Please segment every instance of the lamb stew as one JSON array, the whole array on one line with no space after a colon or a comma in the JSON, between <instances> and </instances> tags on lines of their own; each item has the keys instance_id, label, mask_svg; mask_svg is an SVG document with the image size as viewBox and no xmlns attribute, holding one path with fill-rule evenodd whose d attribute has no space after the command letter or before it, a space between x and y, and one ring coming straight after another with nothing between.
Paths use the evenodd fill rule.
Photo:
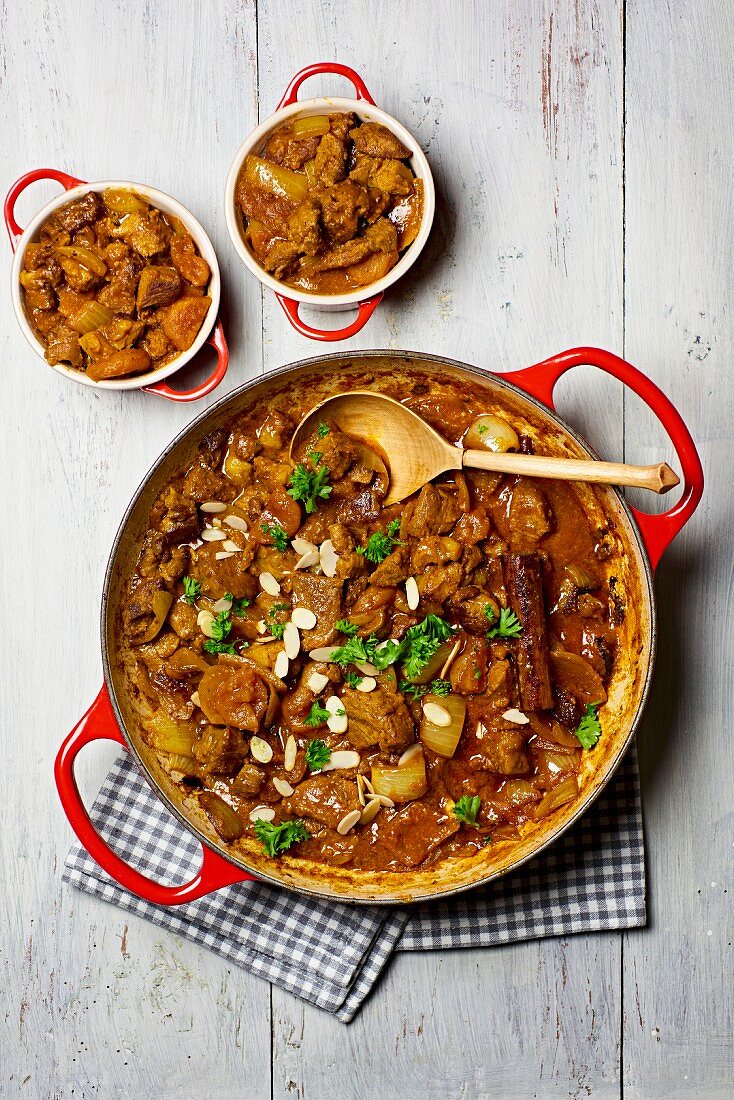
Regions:
<instances>
[{"instance_id":1,"label":"lamb stew","mask_svg":"<svg viewBox=\"0 0 734 1100\"><path fill-rule=\"evenodd\" d=\"M625 633L625 589L620 583L620 542L601 509L588 508L590 487L467 471L442 477L399 506L382 507L386 484L363 446L326 421L292 463L288 446L297 421L317 402L307 386L257 403L203 439L194 460L170 477L153 504L134 575L128 577L119 623L126 687L148 747L186 803L197 802L227 849L245 859L255 846L267 862L287 858L306 865L397 874L429 869L449 860L481 860L490 847L514 844L580 798L604 739L607 694ZM513 412L453 382L419 379L411 387L395 382L394 392L452 442L525 451L538 444L513 423Z\"/></svg>"},{"instance_id":2,"label":"lamb stew","mask_svg":"<svg viewBox=\"0 0 734 1100\"><path fill-rule=\"evenodd\" d=\"M343 294L369 285L386 276L418 234L423 212L422 182L414 176L408 162L411 153L388 128L376 122L360 122L353 113L297 117L276 128L259 155L251 154L244 160L237 186L236 201L245 219L246 240L261 265L279 281L304 291L321 294Z\"/></svg>"},{"instance_id":3,"label":"lamb stew","mask_svg":"<svg viewBox=\"0 0 734 1100\"><path fill-rule=\"evenodd\" d=\"M92 191L56 209L42 226L36 242L27 245L20 279L25 309L34 332L44 347L48 364L65 363L96 381L140 374L165 366L192 346L212 303L207 291L211 272L184 225L177 217L163 212L132 191L108 189L101 193Z\"/></svg>"}]
</instances>

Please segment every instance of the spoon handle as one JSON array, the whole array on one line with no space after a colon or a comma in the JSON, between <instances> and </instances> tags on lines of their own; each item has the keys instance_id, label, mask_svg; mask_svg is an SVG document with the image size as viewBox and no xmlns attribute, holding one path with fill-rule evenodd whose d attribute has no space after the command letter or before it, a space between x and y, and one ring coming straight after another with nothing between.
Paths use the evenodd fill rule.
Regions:
<instances>
[{"instance_id":1,"label":"spoon handle","mask_svg":"<svg viewBox=\"0 0 734 1100\"><path fill-rule=\"evenodd\" d=\"M659 494L665 493L679 484L680 479L666 462L648 466L641 466L593 460L570 459L542 456L494 452L470 449L463 452L463 466L504 473L535 477L629 486L648 489Z\"/></svg>"}]
</instances>

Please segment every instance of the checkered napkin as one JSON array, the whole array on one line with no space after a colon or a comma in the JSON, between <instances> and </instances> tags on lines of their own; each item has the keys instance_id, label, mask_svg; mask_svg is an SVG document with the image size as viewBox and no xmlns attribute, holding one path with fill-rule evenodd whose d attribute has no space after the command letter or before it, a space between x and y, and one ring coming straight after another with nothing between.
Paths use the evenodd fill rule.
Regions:
<instances>
[{"instance_id":1,"label":"checkered napkin","mask_svg":"<svg viewBox=\"0 0 734 1100\"><path fill-rule=\"evenodd\" d=\"M523 939L638 926L645 923L644 851L636 753L633 747L603 795L573 829L547 851L515 873L488 886L444 901L407 908L355 907L307 898L254 882L240 883L188 904L170 908L156 907L122 890L106 876L81 846L75 845L66 857L64 881L207 947L233 962L348 1022L356 1015L394 949L407 951L486 946ZM199 844L167 811L128 758L121 758L110 771L90 814L109 845L146 875L170 885L196 875L201 859Z\"/></svg>"}]
</instances>

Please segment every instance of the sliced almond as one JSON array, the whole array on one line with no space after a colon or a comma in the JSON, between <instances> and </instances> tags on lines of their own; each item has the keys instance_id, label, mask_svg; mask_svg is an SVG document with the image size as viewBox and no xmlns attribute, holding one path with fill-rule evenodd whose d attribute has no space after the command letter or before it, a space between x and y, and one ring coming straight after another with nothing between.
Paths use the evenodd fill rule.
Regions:
<instances>
[{"instance_id":1,"label":"sliced almond","mask_svg":"<svg viewBox=\"0 0 734 1100\"><path fill-rule=\"evenodd\" d=\"M410 610L417 610L420 600L420 594L415 576L409 576L405 583L406 600Z\"/></svg>"},{"instance_id":2,"label":"sliced almond","mask_svg":"<svg viewBox=\"0 0 734 1100\"><path fill-rule=\"evenodd\" d=\"M215 560L224 560L230 558L236 554L231 551L220 551L215 553Z\"/></svg>"},{"instance_id":3,"label":"sliced almond","mask_svg":"<svg viewBox=\"0 0 734 1100\"><path fill-rule=\"evenodd\" d=\"M299 654L301 645L299 632L297 626L291 621L285 625L283 636L283 642L285 653L289 660L295 659Z\"/></svg>"},{"instance_id":4,"label":"sliced almond","mask_svg":"<svg viewBox=\"0 0 734 1100\"><path fill-rule=\"evenodd\" d=\"M445 679L450 668L461 647L461 638L455 642L455 643L440 673L440 678Z\"/></svg>"},{"instance_id":5,"label":"sliced almond","mask_svg":"<svg viewBox=\"0 0 734 1100\"><path fill-rule=\"evenodd\" d=\"M227 506L225 503L214 501L210 501L201 504L199 507L202 512L211 514L220 513L226 511Z\"/></svg>"},{"instance_id":6,"label":"sliced almond","mask_svg":"<svg viewBox=\"0 0 734 1100\"><path fill-rule=\"evenodd\" d=\"M521 725L529 724L530 720L523 712L515 708L510 708L502 714L502 718L511 723Z\"/></svg>"},{"instance_id":7,"label":"sliced almond","mask_svg":"<svg viewBox=\"0 0 734 1100\"><path fill-rule=\"evenodd\" d=\"M395 804L388 796L379 794L372 792L367 796L369 801L376 801L381 805L387 808L393 808Z\"/></svg>"},{"instance_id":8,"label":"sliced almond","mask_svg":"<svg viewBox=\"0 0 734 1100\"><path fill-rule=\"evenodd\" d=\"M365 790L369 795L374 794L374 790L373 785L370 779L365 775L363 775L362 778Z\"/></svg>"},{"instance_id":9,"label":"sliced almond","mask_svg":"<svg viewBox=\"0 0 734 1100\"><path fill-rule=\"evenodd\" d=\"M375 677L379 671L371 662L354 662L355 666L363 675Z\"/></svg>"},{"instance_id":10,"label":"sliced almond","mask_svg":"<svg viewBox=\"0 0 734 1100\"><path fill-rule=\"evenodd\" d=\"M356 685L356 690L364 693L368 693L375 689L377 682L373 676L364 675Z\"/></svg>"},{"instance_id":11,"label":"sliced almond","mask_svg":"<svg viewBox=\"0 0 734 1100\"><path fill-rule=\"evenodd\" d=\"M200 707L200 699L198 691L194 691L191 696L190 700L196 707Z\"/></svg>"},{"instance_id":12,"label":"sliced almond","mask_svg":"<svg viewBox=\"0 0 734 1100\"><path fill-rule=\"evenodd\" d=\"M317 549L313 549L303 554L295 564L294 569L297 570L307 569L317 565L319 562L319 553Z\"/></svg>"},{"instance_id":13,"label":"sliced almond","mask_svg":"<svg viewBox=\"0 0 734 1100\"><path fill-rule=\"evenodd\" d=\"M269 763L273 757L273 750L269 743L263 739L257 736L253 736L250 741L250 750L253 757L259 762L265 764Z\"/></svg>"},{"instance_id":14,"label":"sliced almond","mask_svg":"<svg viewBox=\"0 0 734 1100\"><path fill-rule=\"evenodd\" d=\"M225 612L230 610L232 606L232 600L223 598L221 598L211 605L211 611L215 613Z\"/></svg>"},{"instance_id":15,"label":"sliced almond","mask_svg":"<svg viewBox=\"0 0 734 1100\"><path fill-rule=\"evenodd\" d=\"M317 545L309 541L299 537L295 537L291 542L292 547L296 553L302 556L314 552L318 553L318 549Z\"/></svg>"},{"instance_id":16,"label":"sliced almond","mask_svg":"<svg viewBox=\"0 0 734 1100\"><path fill-rule=\"evenodd\" d=\"M249 817L250 821L254 823L259 820L270 822L275 818L275 811L273 807L262 805L256 807L250 812Z\"/></svg>"},{"instance_id":17,"label":"sliced almond","mask_svg":"<svg viewBox=\"0 0 734 1100\"><path fill-rule=\"evenodd\" d=\"M334 694L328 697L325 703L325 708L332 715L337 714L344 709L343 703L339 696Z\"/></svg>"},{"instance_id":18,"label":"sliced almond","mask_svg":"<svg viewBox=\"0 0 734 1100\"><path fill-rule=\"evenodd\" d=\"M276 676L283 680L288 675L289 665L289 660L288 656L284 650L280 650L276 656L273 669Z\"/></svg>"},{"instance_id":19,"label":"sliced almond","mask_svg":"<svg viewBox=\"0 0 734 1100\"><path fill-rule=\"evenodd\" d=\"M239 546L239 544L230 539L226 539L223 545L223 549L230 552L234 553L238 553L242 552L242 547Z\"/></svg>"},{"instance_id":20,"label":"sliced almond","mask_svg":"<svg viewBox=\"0 0 734 1100\"><path fill-rule=\"evenodd\" d=\"M296 761L297 753L297 744L293 735L289 735L284 750L284 769L287 771L292 771Z\"/></svg>"},{"instance_id":21,"label":"sliced almond","mask_svg":"<svg viewBox=\"0 0 734 1100\"><path fill-rule=\"evenodd\" d=\"M334 655L340 647L336 646L329 646L325 647L319 647L309 651L309 657L314 661L327 663L332 661Z\"/></svg>"},{"instance_id":22,"label":"sliced almond","mask_svg":"<svg viewBox=\"0 0 734 1100\"><path fill-rule=\"evenodd\" d=\"M264 572L259 575L259 582L262 589L267 593L273 596L279 595L280 591L280 584L270 572Z\"/></svg>"},{"instance_id":23,"label":"sliced almond","mask_svg":"<svg viewBox=\"0 0 734 1100\"><path fill-rule=\"evenodd\" d=\"M363 779L362 775L358 772L356 781L357 785L358 798L361 805L365 806L366 803L365 796Z\"/></svg>"},{"instance_id":24,"label":"sliced almond","mask_svg":"<svg viewBox=\"0 0 734 1100\"><path fill-rule=\"evenodd\" d=\"M423 703L423 713L426 719L434 725L443 728L451 725L452 719L451 715L448 710L438 704L429 701Z\"/></svg>"},{"instance_id":25,"label":"sliced almond","mask_svg":"<svg viewBox=\"0 0 734 1100\"><path fill-rule=\"evenodd\" d=\"M360 756L358 752L350 750L338 750L331 753L329 760L321 769L322 773L333 770L344 770L359 766L360 760Z\"/></svg>"},{"instance_id":26,"label":"sliced almond","mask_svg":"<svg viewBox=\"0 0 734 1100\"><path fill-rule=\"evenodd\" d=\"M316 626L317 620L316 615L310 609L303 607L295 607L291 616L291 620L299 629L306 630L312 629Z\"/></svg>"},{"instance_id":27,"label":"sliced almond","mask_svg":"<svg viewBox=\"0 0 734 1100\"><path fill-rule=\"evenodd\" d=\"M207 528L201 532L201 537L203 541L208 542L224 541L227 537L225 533L218 528L210 527L212 528Z\"/></svg>"},{"instance_id":28,"label":"sliced almond","mask_svg":"<svg viewBox=\"0 0 734 1100\"><path fill-rule=\"evenodd\" d=\"M409 747L401 756L398 761L398 768L406 764L416 756L422 753L423 749L421 743L416 743Z\"/></svg>"},{"instance_id":29,"label":"sliced almond","mask_svg":"<svg viewBox=\"0 0 734 1100\"><path fill-rule=\"evenodd\" d=\"M256 627L258 633L262 635L266 634L268 629L266 621L262 619L257 622Z\"/></svg>"},{"instance_id":30,"label":"sliced almond","mask_svg":"<svg viewBox=\"0 0 734 1100\"><path fill-rule=\"evenodd\" d=\"M212 629L215 617L210 610L200 610L197 616L197 623L201 631L209 638L213 637Z\"/></svg>"},{"instance_id":31,"label":"sliced almond","mask_svg":"<svg viewBox=\"0 0 734 1100\"><path fill-rule=\"evenodd\" d=\"M346 712L340 715L334 715L327 719L327 726L332 733L339 734L347 733L348 725L348 717Z\"/></svg>"},{"instance_id":32,"label":"sliced almond","mask_svg":"<svg viewBox=\"0 0 734 1100\"><path fill-rule=\"evenodd\" d=\"M334 577L336 573L338 558L331 539L327 539L321 545L319 551L319 558L321 567L324 573L328 577Z\"/></svg>"},{"instance_id":33,"label":"sliced almond","mask_svg":"<svg viewBox=\"0 0 734 1100\"><path fill-rule=\"evenodd\" d=\"M326 688L329 683L329 677L319 672L312 672L307 681L307 685L312 692L317 695Z\"/></svg>"},{"instance_id":34,"label":"sliced almond","mask_svg":"<svg viewBox=\"0 0 734 1100\"><path fill-rule=\"evenodd\" d=\"M376 799L372 799L367 804L360 814L360 823L364 825L371 823L375 819L381 808L381 803Z\"/></svg>"},{"instance_id":35,"label":"sliced almond","mask_svg":"<svg viewBox=\"0 0 734 1100\"><path fill-rule=\"evenodd\" d=\"M223 522L230 527L241 532L247 532L248 529L246 521L242 518L233 514L225 516Z\"/></svg>"},{"instance_id":36,"label":"sliced almond","mask_svg":"<svg viewBox=\"0 0 734 1100\"><path fill-rule=\"evenodd\" d=\"M346 814L337 825L337 832L341 835L345 835L360 821L362 812L356 809Z\"/></svg>"},{"instance_id":37,"label":"sliced almond","mask_svg":"<svg viewBox=\"0 0 734 1100\"><path fill-rule=\"evenodd\" d=\"M294 792L294 788L286 781L276 777L273 780L273 785L278 792L283 797L290 797Z\"/></svg>"}]
</instances>

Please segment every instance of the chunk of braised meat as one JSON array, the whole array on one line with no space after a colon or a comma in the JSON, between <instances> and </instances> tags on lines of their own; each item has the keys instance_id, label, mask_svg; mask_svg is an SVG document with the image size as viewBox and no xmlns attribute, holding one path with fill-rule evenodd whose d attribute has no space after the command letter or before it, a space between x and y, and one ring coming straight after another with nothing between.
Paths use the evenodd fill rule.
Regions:
<instances>
[{"instance_id":1,"label":"chunk of braised meat","mask_svg":"<svg viewBox=\"0 0 734 1100\"><path fill-rule=\"evenodd\" d=\"M436 796L411 802L396 813L388 820L382 819L379 823L379 841L401 862L411 867L416 867L439 845L458 832L460 825L458 818L451 812L444 799Z\"/></svg>"},{"instance_id":2,"label":"chunk of braised meat","mask_svg":"<svg viewBox=\"0 0 734 1100\"><path fill-rule=\"evenodd\" d=\"M238 599L244 597L252 598L257 590L257 578L248 571L254 557L254 544L246 538L240 538L240 544L244 547L242 551L224 559L216 559L221 542L207 542L192 553L192 570L201 584L203 593L215 600L223 598L226 593L230 593Z\"/></svg>"},{"instance_id":3,"label":"chunk of braised meat","mask_svg":"<svg viewBox=\"0 0 734 1100\"><path fill-rule=\"evenodd\" d=\"M553 518L551 509L544 492L533 482L520 477L513 489L511 496L508 517L510 540L514 549L520 551L533 551L539 542L553 530Z\"/></svg>"},{"instance_id":4,"label":"chunk of braised meat","mask_svg":"<svg viewBox=\"0 0 734 1100\"><path fill-rule=\"evenodd\" d=\"M452 618L465 629L475 634L485 635L489 627L489 622L486 612L489 607L496 619L498 611L496 601L485 591L481 589L476 585L466 585L457 589L449 598L447 602L447 609L450 613Z\"/></svg>"},{"instance_id":5,"label":"chunk of braised meat","mask_svg":"<svg viewBox=\"0 0 734 1100\"><path fill-rule=\"evenodd\" d=\"M357 150L370 156L387 158L402 159L409 157L411 152L389 129L379 123L373 122L364 122L359 126L350 130L349 134Z\"/></svg>"},{"instance_id":6,"label":"chunk of braised meat","mask_svg":"<svg viewBox=\"0 0 734 1100\"><path fill-rule=\"evenodd\" d=\"M288 219L288 232L291 243L296 247L296 255L303 254L310 256L315 255L322 246L323 240L321 221L321 206L311 198L307 197L297 208Z\"/></svg>"},{"instance_id":7,"label":"chunk of braised meat","mask_svg":"<svg viewBox=\"0 0 734 1100\"><path fill-rule=\"evenodd\" d=\"M423 571L429 565L438 564L442 565L448 562L457 562L462 555L463 545L455 538L447 536L432 535L424 538L414 545L411 555L411 565L414 572L418 573Z\"/></svg>"},{"instance_id":8,"label":"chunk of braised meat","mask_svg":"<svg viewBox=\"0 0 734 1100\"><path fill-rule=\"evenodd\" d=\"M338 183L332 181L332 185L315 189L312 193L314 200L320 205L322 223L331 245L341 245L351 240L357 232L360 218L365 217L370 208L370 199L366 188L349 179ZM336 140L327 134L323 140ZM385 251L390 249L374 249Z\"/></svg>"},{"instance_id":9,"label":"chunk of braised meat","mask_svg":"<svg viewBox=\"0 0 734 1100\"><path fill-rule=\"evenodd\" d=\"M259 793L265 781L266 777L265 772L252 763L245 763L238 772L232 784L232 793L244 797L256 797Z\"/></svg>"},{"instance_id":10,"label":"chunk of braised meat","mask_svg":"<svg viewBox=\"0 0 734 1100\"><path fill-rule=\"evenodd\" d=\"M397 230L387 218L381 218L372 225L368 226L363 235L347 241L319 256L303 261L301 266L304 273L317 273L349 267L375 253L392 253L397 251Z\"/></svg>"},{"instance_id":11,"label":"chunk of braised meat","mask_svg":"<svg viewBox=\"0 0 734 1100\"><path fill-rule=\"evenodd\" d=\"M155 528L163 535L166 545L194 541L199 535L199 521L195 503L169 484L159 495L151 509L150 518L151 526Z\"/></svg>"},{"instance_id":12,"label":"chunk of braised meat","mask_svg":"<svg viewBox=\"0 0 734 1100\"><path fill-rule=\"evenodd\" d=\"M454 395L430 391L412 396L406 403L410 408L424 419L437 431L452 442L459 442L473 421L474 415L467 403ZM471 485L477 471L467 471L467 478Z\"/></svg>"},{"instance_id":13,"label":"chunk of braised meat","mask_svg":"<svg viewBox=\"0 0 734 1100\"><path fill-rule=\"evenodd\" d=\"M164 710L174 719L186 720L192 717L194 706L191 700L191 694L194 689L187 679L176 672L173 676L166 665L162 663L151 675L150 682L156 693Z\"/></svg>"},{"instance_id":14,"label":"chunk of braised meat","mask_svg":"<svg viewBox=\"0 0 734 1100\"><path fill-rule=\"evenodd\" d=\"M411 571L410 552L408 546L398 546L371 572L369 579L370 584L377 587L394 587L405 582Z\"/></svg>"},{"instance_id":15,"label":"chunk of braised meat","mask_svg":"<svg viewBox=\"0 0 734 1100\"><path fill-rule=\"evenodd\" d=\"M67 362L76 367L82 367L82 358L79 340L79 334L64 324L57 324L49 333L47 339L46 358L50 365Z\"/></svg>"},{"instance_id":16,"label":"chunk of braised meat","mask_svg":"<svg viewBox=\"0 0 734 1100\"><path fill-rule=\"evenodd\" d=\"M357 121L356 117L353 112L335 112L329 116L330 132L344 142L348 139L350 130L356 125Z\"/></svg>"},{"instance_id":17,"label":"chunk of braised meat","mask_svg":"<svg viewBox=\"0 0 734 1100\"><path fill-rule=\"evenodd\" d=\"M474 546L481 541L487 538L491 530L489 517L484 507L478 507L472 511L464 513L459 519L452 533L453 537L459 541L469 546Z\"/></svg>"},{"instance_id":18,"label":"chunk of braised meat","mask_svg":"<svg viewBox=\"0 0 734 1100\"><path fill-rule=\"evenodd\" d=\"M352 745L358 750L379 744L383 752L401 751L415 741L414 725L402 695L378 687L368 694L346 687L343 692L342 699L349 721L347 736Z\"/></svg>"},{"instance_id":19,"label":"chunk of braised meat","mask_svg":"<svg viewBox=\"0 0 734 1100\"><path fill-rule=\"evenodd\" d=\"M165 586L162 580L156 577L146 579L138 578L131 588L130 595L125 605L124 613L125 631L132 645L137 645L141 643L155 617L153 606L153 598L156 592L165 590Z\"/></svg>"},{"instance_id":20,"label":"chunk of braised meat","mask_svg":"<svg viewBox=\"0 0 734 1100\"><path fill-rule=\"evenodd\" d=\"M56 211L54 217L56 224L69 233L74 233L82 227L93 223L105 215L105 209L99 195L95 192L90 192L81 198L65 205Z\"/></svg>"},{"instance_id":21,"label":"chunk of braised meat","mask_svg":"<svg viewBox=\"0 0 734 1100\"><path fill-rule=\"evenodd\" d=\"M178 601L173 606L169 615L168 622L172 629L181 639L189 641L196 639L201 634L197 620L198 613L196 608L183 601Z\"/></svg>"},{"instance_id":22,"label":"chunk of braised meat","mask_svg":"<svg viewBox=\"0 0 734 1100\"><path fill-rule=\"evenodd\" d=\"M531 769L526 749L526 735L520 727L504 720L498 715L483 718L476 734L476 752L480 755L482 766L490 771L504 775L524 775Z\"/></svg>"},{"instance_id":23,"label":"chunk of braised meat","mask_svg":"<svg viewBox=\"0 0 734 1100\"><path fill-rule=\"evenodd\" d=\"M326 773L313 776L301 782L288 800L290 811L299 816L312 819L334 829L346 814L360 807L355 783L334 773Z\"/></svg>"},{"instance_id":24,"label":"chunk of braised meat","mask_svg":"<svg viewBox=\"0 0 734 1100\"><path fill-rule=\"evenodd\" d=\"M332 483L343 478L351 467L358 461L359 455L358 448L353 439L343 433L336 428L331 428L330 433L318 441L314 449L321 455L320 464L325 465L329 471L329 479Z\"/></svg>"},{"instance_id":25,"label":"chunk of braised meat","mask_svg":"<svg viewBox=\"0 0 734 1100\"><path fill-rule=\"evenodd\" d=\"M174 267L152 265L145 268L141 274L138 284L136 303L138 310L151 308L169 304L178 296L181 290L181 278Z\"/></svg>"},{"instance_id":26,"label":"chunk of braised meat","mask_svg":"<svg viewBox=\"0 0 734 1100\"><path fill-rule=\"evenodd\" d=\"M541 559L535 554L513 554L508 557L506 565L506 584L511 607L523 627L517 642L516 660L521 698L524 710L547 710L553 707L553 692L550 673L549 648L543 593Z\"/></svg>"},{"instance_id":27,"label":"chunk of braised meat","mask_svg":"<svg viewBox=\"0 0 734 1100\"><path fill-rule=\"evenodd\" d=\"M327 185L334 184L343 179L346 173L347 157L347 148L345 142L330 132L322 136L315 155L314 172L320 183Z\"/></svg>"},{"instance_id":28,"label":"chunk of braised meat","mask_svg":"<svg viewBox=\"0 0 734 1100\"><path fill-rule=\"evenodd\" d=\"M236 494L236 487L222 474L211 467L206 459L200 456L196 464L191 467L185 476L182 487L185 495L198 503L203 503L211 500L228 502L232 500Z\"/></svg>"},{"instance_id":29,"label":"chunk of braised meat","mask_svg":"<svg viewBox=\"0 0 734 1100\"><path fill-rule=\"evenodd\" d=\"M350 608L348 617L351 622L358 627L359 634L363 637L368 637L374 634L378 635L386 631L392 620L390 614L396 595L394 587L382 587L370 586L358 597L354 601Z\"/></svg>"},{"instance_id":30,"label":"chunk of braised meat","mask_svg":"<svg viewBox=\"0 0 734 1100\"><path fill-rule=\"evenodd\" d=\"M268 249L264 261L265 269L277 279L281 280L294 273L297 267L300 256L300 248L298 244L291 240L275 239Z\"/></svg>"},{"instance_id":31,"label":"chunk of braised meat","mask_svg":"<svg viewBox=\"0 0 734 1100\"><path fill-rule=\"evenodd\" d=\"M188 547L171 545L165 536L159 531L149 530L145 537L139 561L139 571L141 576L148 577L160 575L168 585L172 585L183 576L187 569L189 558Z\"/></svg>"},{"instance_id":32,"label":"chunk of braised meat","mask_svg":"<svg viewBox=\"0 0 734 1100\"><path fill-rule=\"evenodd\" d=\"M301 643L304 649L309 650L332 644L336 638L336 622L341 618L342 598L342 582L336 577L326 577L311 573L293 573L293 607L305 607L316 615L316 626L311 630L304 630L301 636Z\"/></svg>"},{"instance_id":33,"label":"chunk of braised meat","mask_svg":"<svg viewBox=\"0 0 734 1100\"><path fill-rule=\"evenodd\" d=\"M234 775L241 767L247 755L248 745L240 729L218 725L205 725L194 747L194 756L207 772L225 775Z\"/></svg>"},{"instance_id":34,"label":"chunk of braised meat","mask_svg":"<svg viewBox=\"0 0 734 1100\"><path fill-rule=\"evenodd\" d=\"M563 725L572 730L576 728L584 714L584 709L574 696L568 691L561 688L555 688L555 704L552 712L554 717Z\"/></svg>"},{"instance_id":35,"label":"chunk of braised meat","mask_svg":"<svg viewBox=\"0 0 734 1100\"><path fill-rule=\"evenodd\" d=\"M423 538L429 535L443 534L454 526L461 512L458 502L452 494L441 491L429 483L421 491L415 502L410 502L405 511L406 532L416 538Z\"/></svg>"},{"instance_id":36,"label":"chunk of braised meat","mask_svg":"<svg viewBox=\"0 0 734 1100\"><path fill-rule=\"evenodd\" d=\"M437 603L445 603L461 585L463 580L463 568L460 562L454 562L444 566L430 566L416 579L421 599L431 600Z\"/></svg>"},{"instance_id":37,"label":"chunk of braised meat","mask_svg":"<svg viewBox=\"0 0 734 1100\"><path fill-rule=\"evenodd\" d=\"M291 417L281 409L275 408L270 410L257 435L258 441L261 447L267 450L280 451L289 445L296 425Z\"/></svg>"},{"instance_id":38,"label":"chunk of braised meat","mask_svg":"<svg viewBox=\"0 0 734 1100\"><path fill-rule=\"evenodd\" d=\"M298 171L303 168L304 164L315 156L319 145L319 136L295 137L287 128L278 128L269 138L265 151L265 157L293 171Z\"/></svg>"}]
</instances>

